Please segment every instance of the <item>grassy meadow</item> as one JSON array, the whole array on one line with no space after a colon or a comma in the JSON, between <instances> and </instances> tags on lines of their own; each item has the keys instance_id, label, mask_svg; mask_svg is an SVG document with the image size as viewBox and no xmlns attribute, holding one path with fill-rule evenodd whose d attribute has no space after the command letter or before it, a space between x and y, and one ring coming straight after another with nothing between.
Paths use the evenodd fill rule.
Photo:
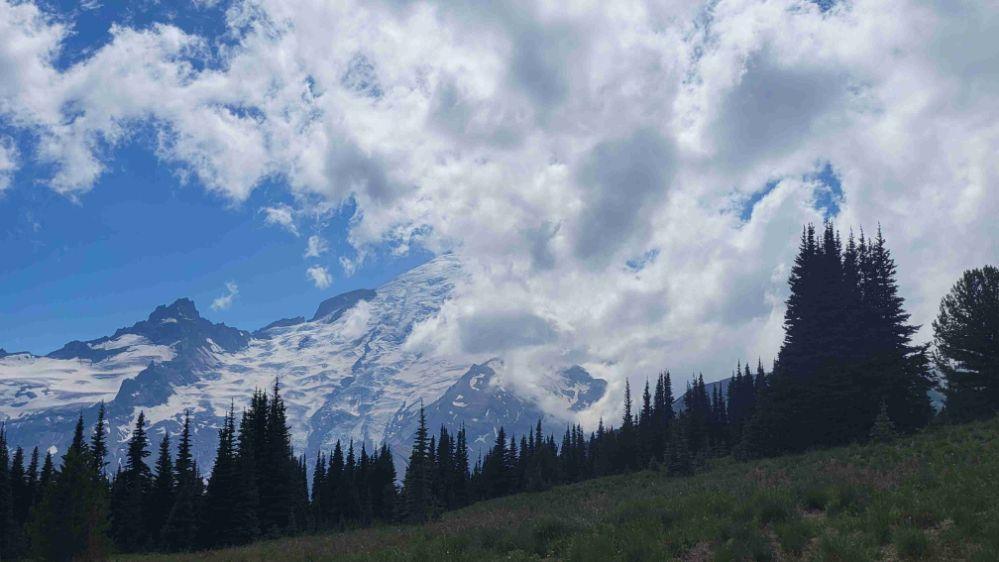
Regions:
<instances>
[{"instance_id":1,"label":"grassy meadow","mask_svg":"<svg viewBox=\"0 0 999 562\"><path fill-rule=\"evenodd\" d=\"M589 561L697 560L809 560L832 561L891 560L999 560L999 419L966 425L938 427L888 444L860 445L746 463L726 459L714 462L703 472L688 478L671 478L654 470L593 480L540 493L522 494L479 503L423 525L394 526L266 541L239 548L174 555L152 555L119 559L151 561L308 560L406 561L471 560L566 560Z\"/></svg>"}]
</instances>

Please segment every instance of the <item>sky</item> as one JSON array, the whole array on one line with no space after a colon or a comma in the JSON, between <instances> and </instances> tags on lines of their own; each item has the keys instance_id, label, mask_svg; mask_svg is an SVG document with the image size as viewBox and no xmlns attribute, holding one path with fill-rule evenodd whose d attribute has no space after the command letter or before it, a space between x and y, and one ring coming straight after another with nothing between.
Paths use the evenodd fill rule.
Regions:
<instances>
[{"instance_id":1,"label":"sky","mask_svg":"<svg viewBox=\"0 0 999 562\"><path fill-rule=\"evenodd\" d=\"M146 316L156 306L186 295L212 320L252 330L281 317L310 315L322 299L346 290L376 286L444 251L457 255L469 273L439 315L414 330L414 349L473 357L501 356L523 378L552 365L579 363L617 382L670 369L681 378L700 370L708 380L727 375L739 360L770 362L779 347L787 276L803 223L831 220L844 232L881 228L898 263L900 289L924 342L941 297L964 269L999 261L999 9L992 0L714 1L523 2L195 0L188 2L0 2L0 348L46 353L69 340L99 337ZM496 334L486 350L477 332Z\"/></svg>"}]
</instances>

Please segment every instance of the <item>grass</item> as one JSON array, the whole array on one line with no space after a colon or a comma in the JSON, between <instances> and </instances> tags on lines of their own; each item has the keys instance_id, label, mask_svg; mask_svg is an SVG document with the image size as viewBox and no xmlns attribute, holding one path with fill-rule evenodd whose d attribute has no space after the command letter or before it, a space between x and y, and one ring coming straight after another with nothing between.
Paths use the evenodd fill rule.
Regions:
<instances>
[{"instance_id":1,"label":"grass","mask_svg":"<svg viewBox=\"0 0 999 562\"><path fill-rule=\"evenodd\" d=\"M143 561L318 560L382 561L503 560L641 561L646 560L804 560L853 562L867 560L999 560L999 452L999 419L965 426L942 427L888 444L855 446L747 463L725 459L714 462L708 471L691 477L673 479L654 471L604 478L532 494L523 494L476 504L422 526L394 526L266 541L240 548L175 555L154 555L129 558Z\"/></svg>"}]
</instances>

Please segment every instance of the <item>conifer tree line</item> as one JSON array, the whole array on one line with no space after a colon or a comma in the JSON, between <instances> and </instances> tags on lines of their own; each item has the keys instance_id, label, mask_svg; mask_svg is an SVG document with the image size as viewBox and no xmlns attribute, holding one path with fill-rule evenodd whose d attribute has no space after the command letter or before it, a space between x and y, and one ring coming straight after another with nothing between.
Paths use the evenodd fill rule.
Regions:
<instances>
[{"instance_id":1,"label":"conifer tree line","mask_svg":"<svg viewBox=\"0 0 999 562\"><path fill-rule=\"evenodd\" d=\"M943 376L948 401L944 418L959 421L994 415L999 409L999 268L987 267L966 272L942 302L934 325L936 353L911 342L915 332L898 291L895 266L880 229L873 238L849 235L846 241L827 223L819 234L812 224L805 227L789 282L784 341L770 373L758 359L755 368L740 360L726 386L706 384L701 374L688 383L676 410L669 371L644 384L636 407L626 378L622 415L617 426L601 421L593 432L571 424L560 437L543 433L541 419L526 435L510 435L500 426L489 449L472 459L483 443L470 444L464 427L431 432L422 408L400 487L391 451L385 444L369 452L367 444L339 441L310 462L294 453L283 399L277 381L269 393L257 390L238 418L232 405L219 428L215 464L204 475L193 458L192 416L186 411L179 435L163 434L155 444L147 431L145 413L139 412L121 464L109 471L106 412L102 403L89 435L81 413L70 446L57 462L51 454L8 447L5 430L0 425L0 559L30 558L48 560L101 559L111 552L184 551L243 544L268 537L351 528L392 521L420 522L480 500L635 470L656 469L675 477L692 474L715 456L758 457L858 441L886 441L925 426L934 414L926 392L935 384L930 359Z\"/></svg>"}]
</instances>

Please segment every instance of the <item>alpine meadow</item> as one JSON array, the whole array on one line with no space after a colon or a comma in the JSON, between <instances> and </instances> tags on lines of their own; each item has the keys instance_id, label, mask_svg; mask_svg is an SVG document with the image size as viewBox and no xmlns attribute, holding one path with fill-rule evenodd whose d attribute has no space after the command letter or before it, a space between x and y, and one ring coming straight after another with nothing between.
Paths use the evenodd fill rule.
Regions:
<instances>
[{"instance_id":1,"label":"alpine meadow","mask_svg":"<svg viewBox=\"0 0 999 562\"><path fill-rule=\"evenodd\" d=\"M137 1L0 0L0 561L500 561L999 561L999 7L989 0L732 0L568 2L397 0L229 0Z\"/></svg>"}]
</instances>

